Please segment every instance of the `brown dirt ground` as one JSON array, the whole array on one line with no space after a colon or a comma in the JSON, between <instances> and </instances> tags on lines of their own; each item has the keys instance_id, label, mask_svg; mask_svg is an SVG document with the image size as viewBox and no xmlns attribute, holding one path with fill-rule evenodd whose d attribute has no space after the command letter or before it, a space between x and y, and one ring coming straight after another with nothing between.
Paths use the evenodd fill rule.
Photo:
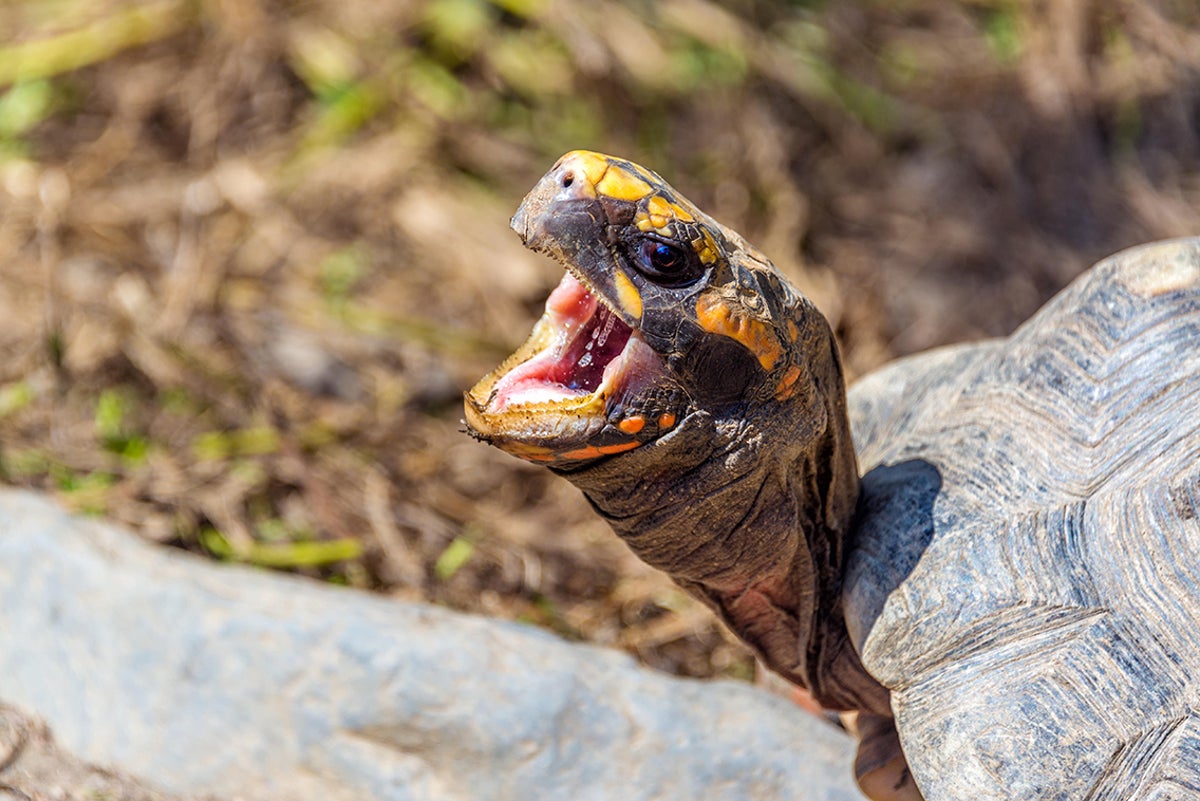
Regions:
<instances>
[{"instance_id":1,"label":"brown dirt ground","mask_svg":"<svg viewBox=\"0 0 1200 801\"><path fill-rule=\"evenodd\" d=\"M12 484L42 488L78 510L108 516L165 545L273 566L410 599L546 626L566 636L627 649L648 664L684 675L750 677L754 663L705 610L629 554L567 484L462 436L460 393L524 337L559 271L521 249L506 220L524 193L561 152L578 146L626 155L661 172L696 202L755 241L819 303L839 330L852 375L935 344L1005 334L1091 262L1128 244L1200 232L1200 13L1192 2L1083 0L776 3L411 0L272 2L265 0L62 1L0 5L0 122L0 476Z\"/></svg>"}]
</instances>

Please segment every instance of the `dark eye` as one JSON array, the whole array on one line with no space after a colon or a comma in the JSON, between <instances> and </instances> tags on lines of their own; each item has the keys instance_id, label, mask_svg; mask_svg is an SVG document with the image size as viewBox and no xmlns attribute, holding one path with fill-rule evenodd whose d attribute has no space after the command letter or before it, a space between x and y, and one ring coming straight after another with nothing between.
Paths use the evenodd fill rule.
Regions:
<instances>
[{"instance_id":1,"label":"dark eye","mask_svg":"<svg viewBox=\"0 0 1200 801\"><path fill-rule=\"evenodd\" d=\"M678 248L662 243L649 242L648 247L648 259L651 267L661 273L669 275L679 271L685 265L685 256Z\"/></svg>"},{"instance_id":2,"label":"dark eye","mask_svg":"<svg viewBox=\"0 0 1200 801\"><path fill-rule=\"evenodd\" d=\"M638 256L638 266L647 277L656 282L667 285L680 285L695 280L703 271L698 259L693 253L678 246L654 239L645 239L640 242Z\"/></svg>"}]
</instances>

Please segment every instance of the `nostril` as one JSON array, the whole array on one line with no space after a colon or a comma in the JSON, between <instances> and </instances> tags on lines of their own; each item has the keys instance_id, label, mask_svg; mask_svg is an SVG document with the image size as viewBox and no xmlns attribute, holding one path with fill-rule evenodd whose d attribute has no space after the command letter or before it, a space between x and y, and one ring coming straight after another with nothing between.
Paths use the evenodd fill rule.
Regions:
<instances>
[{"instance_id":1,"label":"nostril","mask_svg":"<svg viewBox=\"0 0 1200 801\"><path fill-rule=\"evenodd\" d=\"M562 175L561 181L563 188L569 188L573 184L575 177L573 171L569 170Z\"/></svg>"}]
</instances>

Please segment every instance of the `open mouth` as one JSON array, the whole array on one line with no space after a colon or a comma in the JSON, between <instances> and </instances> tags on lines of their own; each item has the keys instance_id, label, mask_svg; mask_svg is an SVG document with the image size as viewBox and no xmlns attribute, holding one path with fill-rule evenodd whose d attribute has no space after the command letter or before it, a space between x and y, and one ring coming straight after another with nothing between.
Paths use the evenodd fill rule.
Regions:
<instances>
[{"instance_id":1,"label":"open mouth","mask_svg":"<svg viewBox=\"0 0 1200 801\"><path fill-rule=\"evenodd\" d=\"M544 321L550 323L554 333L547 345L529 359L501 376L492 389L490 409L498 412L515 405L568 401L593 394L604 383L605 375L621 364L620 359L634 331L583 286L569 271L547 300Z\"/></svg>"},{"instance_id":2,"label":"open mouth","mask_svg":"<svg viewBox=\"0 0 1200 801\"><path fill-rule=\"evenodd\" d=\"M637 332L585 285L569 270L547 299L545 311L526 343L466 394L466 422L475 435L511 453L535 461L590 458L621 452L641 444L628 423L621 429L615 415L627 400L635 397L663 375L665 368L662 358L641 339Z\"/></svg>"}]
</instances>

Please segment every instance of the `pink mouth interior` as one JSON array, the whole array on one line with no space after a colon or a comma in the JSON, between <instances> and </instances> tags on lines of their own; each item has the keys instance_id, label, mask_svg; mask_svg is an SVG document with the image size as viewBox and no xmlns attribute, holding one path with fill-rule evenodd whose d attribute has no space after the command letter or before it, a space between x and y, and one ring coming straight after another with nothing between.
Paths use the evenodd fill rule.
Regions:
<instances>
[{"instance_id":1,"label":"pink mouth interior","mask_svg":"<svg viewBox=\"0 0 1200 801\"><path fill-rule=\"evenodd\" d=\"M515 367L497 382L490 406L497 412L514 403L530 403L560 400L594 392L602 383L606 369L624 350L633 330L602 304L571 274L567 273L547 300L545 313L559 334L551 345L527 361Z\"/></svg>"}]
</instances>

